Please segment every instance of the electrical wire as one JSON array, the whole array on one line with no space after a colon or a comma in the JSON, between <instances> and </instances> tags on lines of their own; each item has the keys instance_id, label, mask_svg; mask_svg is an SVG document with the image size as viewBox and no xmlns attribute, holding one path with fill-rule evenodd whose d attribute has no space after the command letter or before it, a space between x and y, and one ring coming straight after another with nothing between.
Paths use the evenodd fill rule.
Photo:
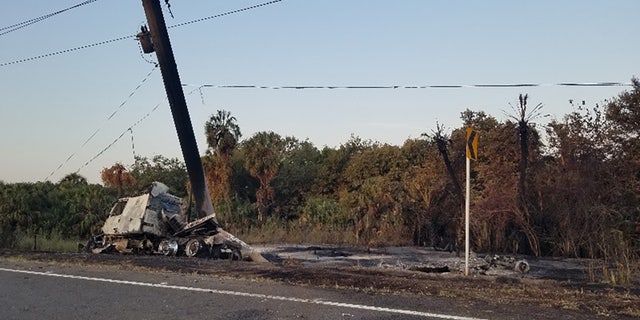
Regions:
<instances>
[{"instance_id":1,"label":"electrical wire","mask_svg":"<svg viewBox=\"0 0 640 320\"><path fill-rule=\"evenodd\" d=\"M76 8L98 1L99 0L88 0L70 7L51 13L35 18L24 21L13 25L0 28L1 34L0 32L0 36L13 32L28 26L47 19L54 16Z\"/></svg>"},{"instance_id":2,"label":"electrical wire","mask_svg":"<svg viewBox=\"0 0 640 320\"><path fill-rule=\"evenodd\" d=\"M607 87L632 86L632 83L608 82L588 82L582 83L564 82L562 83L525 83L503 84L483 84L461 85L431 85L411 86L395 85L373 86L360 86L356 85L342 86L331 86L327 85L317 86L298 85L290 86L277 86L255 85L226 85L204 84L200 85L186 84L182 84L183 87L195 87L199 89L205 88L228 89L267 89L271 90L292 89L298 90L307 89L448 89L471 88L510 88L533 87L548 87L553 86L576 87Z\"/></svg>"},{"instance_id":3,"label":"electrical wire","mask_svg":"<svg viewBox=\"0 0 640 320\"><path fill-rule=\"evenodd\" d=\"M128 35L130 36L125 36L108 40L103 41L82 46L63 50L31 57L13 61L2 63L0 63L0 67L4 67L10 65L36 60L43 58L49 57L72 52L93 47L107 44L127 39L135 38L135 35Z\"/></svg>"},{"instance_id":4,"label":"electrical wire","mask_svg":"<svg viewBox=\"0 0 640 320\"><path fill-rule=\"evenodd\" d=\"M121 134L108 145L100 151L94 156L83 164L80 168L79 168L73 173L79 173L80 171L102 155L103 154L117 143L121 139L122 139L127 132L132 132L133 128L140 124L154 112L155 112L162 103L162 102L155 105L154 108L133 124L122 132Z\"/></svg>"},{"instance_id":5,"label":"electrical wire","mask_svg":"<svg viewBox=\"0 0 640 320\"><path fill-rule=\"evenodd\" d=\"M155 61L146 58L144 51L140 42L138 42L138 46L140 55L142 59L146 62L150 64L156 65L159 64Z\"/></svg>"},{"instance_id":6,"label":"electrical wire","mask_svg":"<svg viewBox=\"0 0 640 320\"><path fill-rule=\"evenodd\" d=\"M131 134L131 145L133 157L134 161L135 161L137 157L135 149L134 136L133 130L130 126L129 130Z\"/></svg>"},{"instance_id":7,"label":"electrical wire","mask_svg":"<svg viewBox=\"0 0 640 320\"><path fill-rule=\"evenodd\" d=\"M49 53L27 58L1 63L0 66L1 67L17 64L49 57L72 52L93 47L107 44L127 39L135 38L137 35L129 35L112 39L72 48ZM229 15L243 12L280 2L285 0L274 0L271 1L251 6L223 13L207 17L186 22L170 26L167 28L175 28L200 22Z\"/></svg>"},{"instance_id":8,"label":"electrical wire","mask_svg":"<svg viewBox=\"0 0 640 320\"><path fill-rule=\"evenodd\" d=\"M92 140L103 127L105 123L114 117L117 113L129 100L152 74L154 70L159 67L156 63L153 69L118 107L105 121L102 126L93 132L84 142L79 149L74 152L54 170L47 177L44 181L46 181L71 160L88 142ZM87 45L70 49L55 52L38 56L0 64L0 67L13 64L29 61L60 54L105 44L135 37L134 35L130 35ZM135 159L135 149L133 137L133 128L143 121L153 113L159 107L160 102L148 113L131 126L124 131L111 143L83 165L75 172L77 173L100 156L110 148L125 135L128 130L131 134L131 142L133 153ZM183 24L172 26L170 27L178 27L228 15L245 11L257 8L282 1L283 0L277 0L240 9L204 18L183 23ZM189 95L194 92L192 91Z\"/></svg>"},{"instance_id":9,"label":"electrical wire","mask_svg":"<svg viewBox=\"0 0 640 320\"><path fill-rule=\"evenodd\" d=\"M79 169L75 171L76 174L91 163L98 158L116 144L120 140L124 137L127 132L131 132L131 140L132 150L134 157L134 162L136 155L133 137L133 128L140 124L159 108L160 105L168 99L165 98L163 102L158 103L146 114L126 129L116 138L108 145L97 153L97 154L83 164ZM197 88L187 93L187 97L191 95L198 90Z\"/></svg>"},{"instance_id":10,"label":"electrical wire","mask_svg":"<svg viewBox=\"0 0 640 320\"><path fill-rule=\"evenodd\" d=\"M96 129L82 144L80 147L69 155L66 160L65 160L44 179L44 182L48 180L57 172L63 167L81 150L105 127L106 123L110 121L129 101L134 95L151 76L158 67L157 63L154 67L125 99L103 122L101 126Z\"/></svg>"},{"instance_id":11,"label":"electrical wire","mask_svg":"<svg viewBox=\"0 0 640 320\"><path fill-rule=\"evenodd\" d=\"M166 27L169 29L197 23L208 20L234 14L239 13L250 10L278 3L284 0L274 0L272 1L266 2L247 7L215 15L186 22L173 25Z\"/></svg>"}]
</instances>

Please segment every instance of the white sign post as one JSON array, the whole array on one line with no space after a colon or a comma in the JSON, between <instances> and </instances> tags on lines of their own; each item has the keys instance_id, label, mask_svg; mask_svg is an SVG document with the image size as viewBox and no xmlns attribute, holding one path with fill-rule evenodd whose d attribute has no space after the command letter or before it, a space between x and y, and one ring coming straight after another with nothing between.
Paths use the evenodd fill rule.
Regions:
<instances>
[{"instance_id":1,"label":"white sign post","mask_svg":"<svg viewBox=\"0 0 640 320\"><path fill-rule=\"evenodd\" d=\"M466 131L466 142L466 185L465 208L465 271L464 273L466 277L469 273L469 249L470 245L469 234L469 226L470 204L470 159L477 160L478 135L470 126Z\"/></svg>"}]
</instances>

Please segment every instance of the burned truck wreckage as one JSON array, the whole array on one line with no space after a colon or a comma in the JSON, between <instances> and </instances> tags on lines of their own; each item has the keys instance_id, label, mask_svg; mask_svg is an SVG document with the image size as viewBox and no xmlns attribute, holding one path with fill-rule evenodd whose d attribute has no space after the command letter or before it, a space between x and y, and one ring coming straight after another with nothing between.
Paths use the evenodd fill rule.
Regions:
<instances>
[{"instance_id":1,"label":"burned truck wreckage","mask_svg":"<svg viewBox=\"0 0 640 320\"><path fill-rule=\"evenodd\" d=\"M188 217L189 209L187 204L180 198L168 193L168 186L155 181L144 194L138 196L119 199L112 208L102 228L102 233L89 240L83 251L97 253L106 253L113 252L139 254L160 254L168 256L185 255L191 257L207 257L220 259L247 260L263 262L264 258L247 244L222 229L215 218L215 214L211 214L196 220L189 222Z\"/></svg>"},{"instance_id":2,"label":"burned truck wreckage","mask_svg":"<svg viewBox=\"0 0 640 320\"><path fill-rule=\"evenodd\" d=\"M117 252L124 253L199 256L217 258L244 259L259 262L267 261L261 254L234 236L222 229L217 221L208 188L205 181L204 172L181 83L159 0L143 0L143 5L150 29L143 28L137 39L149 40L144 49L144 53L156 53L182 153L185 163L195 207L196 216L202 217L194 221L188 221L190 210L180 198L168 193L168 187L156 181L143 195L119 199L112 209L102 228L102 234L93 237L82 250L96 253Z\"/></svg>"}]
</instances>

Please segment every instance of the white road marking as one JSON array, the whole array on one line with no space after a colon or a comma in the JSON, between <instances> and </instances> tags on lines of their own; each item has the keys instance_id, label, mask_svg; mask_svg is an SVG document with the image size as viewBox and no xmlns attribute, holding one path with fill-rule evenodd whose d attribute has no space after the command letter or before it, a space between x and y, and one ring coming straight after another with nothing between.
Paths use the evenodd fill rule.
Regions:
<instances>
[{"instance_id":1,"label":"white road marking","mask_svg":"<svg viewBox=\"0 0 640 320\"><path fill-rule=\"evenodd\" d=\"M480 318L469 317L441 314L417 311L355 304L327 301L318 299L308 299L252 293L192 287L171 285L162 283L160 284L132 281L103 278L80 276L74 275L53 273L49 271L45 272L41 272L3 268L0 268L0 271L63 278L111 283L129 285L171 289L198 292L247 297L265 299L330 306L340 307L354 309L374 311L433 318L453 320L485 320Z\"/></svg>"}]
</instances>

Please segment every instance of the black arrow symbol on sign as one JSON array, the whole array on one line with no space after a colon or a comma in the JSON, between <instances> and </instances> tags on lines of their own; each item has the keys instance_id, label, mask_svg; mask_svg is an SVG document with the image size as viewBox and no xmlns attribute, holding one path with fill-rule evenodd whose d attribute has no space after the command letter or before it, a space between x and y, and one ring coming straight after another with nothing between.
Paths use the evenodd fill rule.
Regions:
<instances>
[{"instance_id":1,"label":"black arrow symbol on sign","mask_svg":"<svg viewBox=\"0 0 640 320\"><path fill-rule=\"evenodd\" d=\"M469 154L469 158L475 160L477 159L477 154L476 156L475 151L473 146L473 142L476 136L476 132L475 131L471 131L470 135L469 133L469 138L467 142L467 146Z\"/></svg>"}]
</instances>

